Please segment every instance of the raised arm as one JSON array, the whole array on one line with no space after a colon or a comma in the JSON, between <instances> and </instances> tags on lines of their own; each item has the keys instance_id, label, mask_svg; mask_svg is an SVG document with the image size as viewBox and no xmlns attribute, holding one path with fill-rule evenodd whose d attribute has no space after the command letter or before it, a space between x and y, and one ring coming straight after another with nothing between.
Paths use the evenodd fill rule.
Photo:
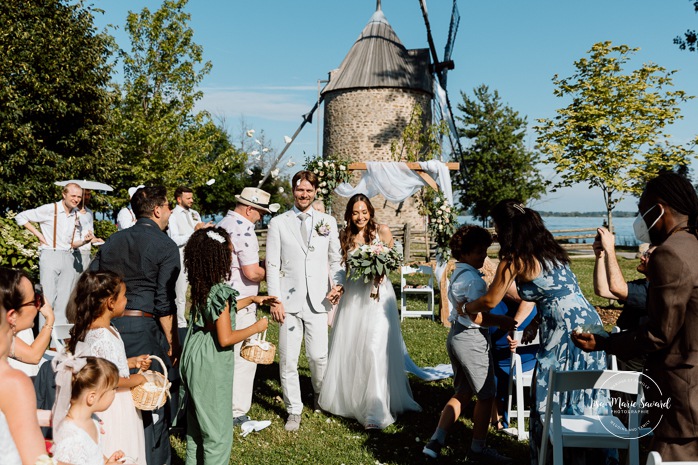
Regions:
<instances>
[{"instance_id":1,"label":"raised arm","mask_svg":"<svg viewBox=\"0 0 698 465\"><path fill-rule=\"evenodd\" d=\"M513 266L507 260L501 260L497 268L493 281L486 294L474 301L467 303L467 310L463 308L465 303L459 301L459 313L463 314L466 310L468 314L475 314L481 312L488 312L492 309L503 299L516 276L512 270Z\"/></svg>"},{"instance_id":2,"label":"raised arm","mask_svg":"<svg viewBox=\"0 0 698 465\"><path fill-rule=\"evenodd\" d=\"M620 269L615 251L615 239L614 235L604 228L599 228L598 230L602 247L605 254L605 262L609 291L612 296L607 298L624 300L628 297L628 287Z\"/></svg>"}]
</instances>

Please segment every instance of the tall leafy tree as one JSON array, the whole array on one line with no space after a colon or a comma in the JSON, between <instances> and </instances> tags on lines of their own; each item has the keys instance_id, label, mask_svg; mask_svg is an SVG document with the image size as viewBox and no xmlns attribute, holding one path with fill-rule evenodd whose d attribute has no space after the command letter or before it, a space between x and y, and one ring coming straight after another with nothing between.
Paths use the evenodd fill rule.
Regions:
<instances>
[{"instance_id":1,"label":"tall leafy tree","mask_svg":"<svg viewBox=\"0 0 698 465\"><path fill-rule=\"evenodd\" d=\"M92 178L107 182L112 181L116 159L110 145L110 109L113 95L109 90L110 74L111 38L95 29L92 13L82 3L57 0L18 0L0 2L0 120L0 211L10 208L18 211L54 200L58 191L53 181L74 178Z\"/></svg>"},{"instance_id":2,"label":"tall leafy tree","mask_svg":"<svg viewBox=\"0 0 698 465\"><path fill-rule=\"evenodd\" d=\"M459 136L467 139L460 164L461 170L454 177L454 183L457 187L460 201L464 209L471 209L472 215L485 222L492 208L502 199L513 198L523 201L539 197L544 191L545 186L537 167L538 155L526 148L524 140L527 127L527 119L502 102L497 90L490 92L488 86L482 85L474 89L473 99L461 91L463 102L456 107L463 115L457 116Z\"/></svg>"},{"instance_id":3,"label":"tall leafy tree","mask_svg":"<svg viewBox=\"0 0 698 465\"><path fill-rule=\"evenodd\" d=\"M227 166L234 166L238 161L239 155L230 144L221 144L221 132L206 111L194 112L195 103L202 97L202 92L196 88L211 68L211 62L203 62L203 49L193 41L193 31L188 25L191 16L184 11L187 0L165 0L159 9L153 13L146 7L139 13L129 12L126 28L131 40L131 52L121 51L124 67L124 79L121 102L118 106L119 126L122 144L121 149L124 158L123 175L126 184L155 183L166 185L171 191L180 184L195 188L203 185L210 179L215 178Z\"/></svg>"},{"instance_id":4,"label":"tall leafy tree","mask_svg":"<svg viewBox=\"0 0 698 465\"><path fill-rule=\"evenodd\" d=\"M671 91L673 71L667 71L659 65L648 63L627 73L623 69L637 49L625 45L613 46L609 41L594 44L589 52L590 56L575 62L576 72L569 78L553 77L555 96L571 100L568 106L558 110L555 118L538 120L538 143L547 163L553 165L562 178L556 186L567 186L580 182L587 182L593 187L601 189L606 208L608 226L612 228L612 212L617 203L627 194L639 194L645 182L662 170L671 170L679 166L688 166L693 149L672 144L665 131L667 126L681 118L679 104L690 98L681 90Z\"/></svg>"},{"instance_id":5,"label":"tall leafy tree","mask_svg":"<svg viewBox=\"0 0 698 465\"><path fill-rule=\"evenodd\" d=\"M698 51L698 36L695 30L690 30L690 29L685 32L683 37L679 36L675 37L674 44L678 45L681 50L688 50L692 52ZM698 0L689 0L693 2L694 11L698 13Z\"/></svg>"}]
</instances>

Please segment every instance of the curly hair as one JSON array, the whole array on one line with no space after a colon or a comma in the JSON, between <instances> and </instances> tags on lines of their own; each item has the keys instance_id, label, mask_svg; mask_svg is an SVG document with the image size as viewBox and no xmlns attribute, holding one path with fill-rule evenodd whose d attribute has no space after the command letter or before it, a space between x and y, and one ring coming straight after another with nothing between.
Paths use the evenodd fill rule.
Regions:
<instances>
[{"instance_id":1,"label":"curly hair","mask_svg":"<svg viewBox=\"0 0 698 465\"><path fill-rule=\"evenodd\" d=\"M115 364L108 360L98 357L88 356L83 358L87 361L83 368L72 376L71 389L71 401L76 402L86 390L105 391L118 387L119 377L118 369Z\"/></svg>"},{"instance_id":2,"label":"curly hair","mask_svg":"<svg viewBox=\"0 0 698 465\"><path fill-rule=\"evenodd\" d=\"M497 228L498 241L500 245L499 259L508 261L518 273L530 274L534 271L539 263L544 270L549 271L553 266L570 263L569 257L567 253L555 240L552 234L547 230L541 217L536 211L526 207L518 201L508 199L500 201L493 209L491 215Z\"/></svg>"},{"instance_id":3,"label":"curly hair","mask_svg":"<svg viewBox=\"0 0 698 465\"><path fill-rule=\"evenodd\" d=\"M344 217L346 225L340 234L340 242L342 254L342 262L347 263L348 256L349 252L354 246L355 237L359 234L359 228L352 222L352 217L354 205L359 202L364 202L370 215L370 218L364 230L364 243L370 243L376 237L378 226L374 219L375 215L375 210L367 196L363 194L356 194L349 199L345 212Z\"/></svg>"},{"instance_id":4,"label":"curly hair","mask_svg":"<svg viewBox=\"0 0 698 465\"><path fill-rule=\"evenodd\" d=\"M86 271L80 277L71 295L69 306L73 308L74 325L70 331L70 338L67 349L74 354L78 342L84 341L92 323L106 312L107 300L111 298L115 299L124 284L123 279L116 273L109 271Z\"/></svg>"},{"instance_id":5,"label":"curly hair","mask_svg":"<svg viewBox=\"0 0 698 465\"><path fill-rule=\"evenodd\" d=\"M231 273L232 256L233 248L228 232L220 226L196 230L188 240L184 250L184 265L191 288L192 313L197 312L199 308L205 307L210 289L216 284L228 281Z\"/></svg>"},{"instance_id":6,"label":"curly hair","mask_svg":"<svg viewBox=\"0 0 698 465\"><path fill-rule=\"evenodd\" d=\"M492 244L493 240L491 234L485 229L479 226L467 225L463 225L454 233L449 242L449 247L454 258L459 261L467 254L481 247L487 248Z\"/></svg>"}]
</instances>

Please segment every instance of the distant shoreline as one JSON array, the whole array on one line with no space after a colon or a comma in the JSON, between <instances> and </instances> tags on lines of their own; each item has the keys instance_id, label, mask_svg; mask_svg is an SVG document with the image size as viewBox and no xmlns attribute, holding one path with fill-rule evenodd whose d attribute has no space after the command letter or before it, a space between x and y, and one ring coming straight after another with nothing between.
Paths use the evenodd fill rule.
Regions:
<instances>
[{"instance_id":1,"label":"distant shoreline","mask_svg":"<svg viewBox=\"0 0 698 465\"><path fill-rule=\"evenodd\" d=\"M542 211L539 210L538 213L543 217L606 217L607 215L606 211L590 212L564 212ZM612 215L615 218L620 218L635 217L637 214L637 212L625 211L614 211Z\"/></svg>"}]
</instances>

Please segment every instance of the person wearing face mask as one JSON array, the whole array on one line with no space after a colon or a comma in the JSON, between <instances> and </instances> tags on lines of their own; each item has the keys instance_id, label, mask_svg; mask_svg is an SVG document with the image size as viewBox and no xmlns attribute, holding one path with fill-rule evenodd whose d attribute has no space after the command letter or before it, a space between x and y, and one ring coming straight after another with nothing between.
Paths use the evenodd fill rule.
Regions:
<instances>
[{"instance_id":1,"label":"person wearing face mask","mask_svg":"<svg viewBox=\"0 0 698 465\"><path fill-rule=\"evenodd\" d=\"M661 174L648 182L639 202L639 215L634 227L638 241L648 241L656 246L647 275L649 280L648 305L648 321L635 330L610 335L607 339L586 333L573 335L573 343L586 351L604 350L621 358L646 353L645 373L659 388L645 391L652 426L656 425L651 449L660 453L663 459L675 461L693 460L698 454L698 424L694 421L698 416L698 337L698 269L695 265L698 254L697 220L698 216L698 195L688 179L678 174L669 172Z\"/></svg>"}]
</instances>

